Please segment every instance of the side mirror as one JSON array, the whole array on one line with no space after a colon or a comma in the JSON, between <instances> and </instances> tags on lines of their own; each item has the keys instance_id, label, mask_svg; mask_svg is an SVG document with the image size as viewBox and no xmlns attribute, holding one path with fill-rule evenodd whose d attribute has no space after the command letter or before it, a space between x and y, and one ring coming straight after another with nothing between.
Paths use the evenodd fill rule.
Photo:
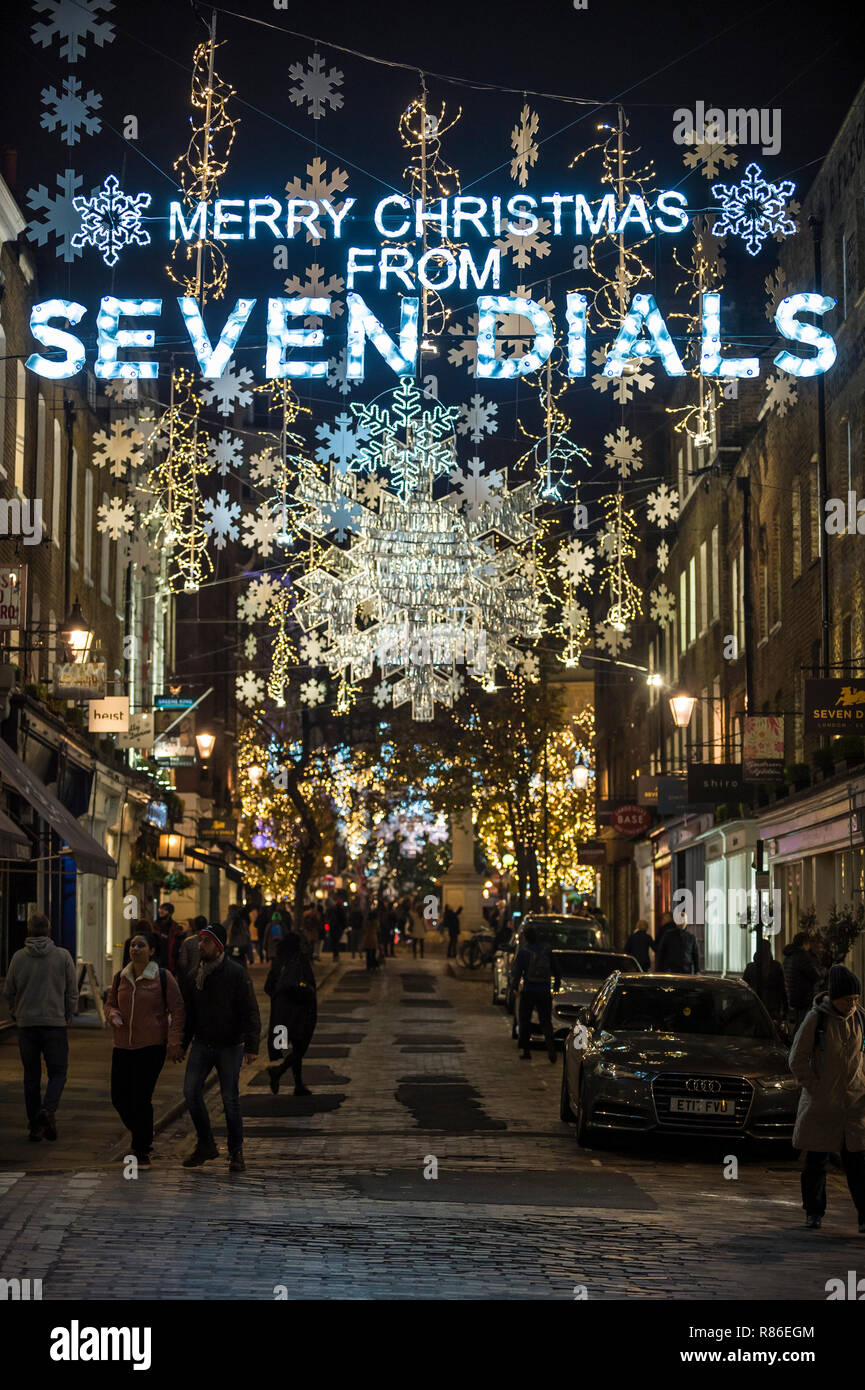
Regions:
<instances>
[{"instance_id":1,"label":"side mirror","mask_svg":"<svg viewBox=\"0 0 865 1390\"><path fill-rule=\"evenodd\" d=\"M594 1026L593 1022L590 1016L590 1006L584 1005L577 1010L576 1019L590 1030L592 1030Z\"/></svg>"}]
</instances>

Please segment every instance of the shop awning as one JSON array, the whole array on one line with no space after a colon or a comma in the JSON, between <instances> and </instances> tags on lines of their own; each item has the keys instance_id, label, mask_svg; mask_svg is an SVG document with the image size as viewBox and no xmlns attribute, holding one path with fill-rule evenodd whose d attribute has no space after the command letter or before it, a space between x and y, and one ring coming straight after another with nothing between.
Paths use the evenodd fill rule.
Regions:
<instances>
[{"instance_id":1,"label":"shop awning","mask_svg":"<svg viewBox=\"0 0 865 1390\"><path fill-rule=\"evenodd\" d=\"M0 811L0 860L29 860L31 856L30 842L24 833L10 818Z\"/></svg>"},{"instance_id":2,"label":"shop awning","mask_svg":"<svg viewBox=\"0 0 865 1390\"><path fill-rule=\"evenodd\" d=\"M4 741L0 740L0 777L33 807L41 818L52 827L74 860L79 871L114 879L117 874L117 866L114 860L76 820L57 798L30 770Z\"/></svg>"},{"instance_id":3,"label":"shop awning","mask_svg":"<svg viewBox=\"0 0 865 1390\"><path fill-rule=\"evenodd\" d=\"M197 847L189 851L190 856L204 863L223 870L231 881L242 883L244 879L241 871L218 854L202 850Z\"/></svg>"}]
</instances>

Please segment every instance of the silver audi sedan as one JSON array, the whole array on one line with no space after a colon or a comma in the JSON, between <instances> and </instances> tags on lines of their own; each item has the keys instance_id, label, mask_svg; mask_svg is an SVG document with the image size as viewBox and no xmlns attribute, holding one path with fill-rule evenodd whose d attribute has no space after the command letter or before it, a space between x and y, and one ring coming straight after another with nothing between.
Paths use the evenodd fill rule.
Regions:
<instances>
[{"instance_id":1,"label":"silver audi sedan","mask_svg":"<svg viewBox=\"0 0 865 1390\"><path fill-rule=\"evenodd\" d=\"M590 1006L582 1011L564 1042L560 1116L563 1121L576 1123L578 1143L585 1145L602 1132L678 1134L791 1141L800 1090L787 1069L787 1051L761 1002L743 981L699 976L615 973L604 984Z\"/></svg>"}]
</instances>

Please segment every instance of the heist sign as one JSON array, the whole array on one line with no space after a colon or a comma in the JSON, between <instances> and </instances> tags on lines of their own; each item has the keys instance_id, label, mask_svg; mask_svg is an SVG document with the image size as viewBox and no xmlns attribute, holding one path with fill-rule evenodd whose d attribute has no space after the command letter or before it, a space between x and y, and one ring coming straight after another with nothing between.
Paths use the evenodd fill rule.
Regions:
<instances>
[{"instance_id":1,"label":"heist sign","mask_svg":"<svg viewBox=\"0 0 865 1390\"><path fill-rule=\"evenodd\" d=\"M612 192L604 195L593 209L583 194L514 195L507 199L458 196L428 207L401 194L387 195L374 208L372 222L381 240L379 247L348 246L346 260L346 377L355 383L364 380L366 345L370 344L398 376L416 374L419 344L419 286L440 293L454 286L500 289L501 246L488 249L481 265L470 249L446 244L423 250L430 225L442 239L464 237L467 227L479 237L529 238L539 230L538 207L550 205L553 236L661 236L681 232L690 220L683 193L667 189L650 206L636 194L619 210ZM289 199L284 203L269 197L201 202L192 210L172 201L167 220L170 240L197 245L206 237L218 242L292 240L301 231L320 241L322 224L339 240L354 199L335 207L328 199ZM539 301L522 296L481 293L477 298L477 377L511 380L538 370L549 358L556 342L552 316ZM333 314L330 297L268 298L265 306L265 378L325 378L329 362L306 355L324 347L324 330L296 326L296 319ZM121 326L121 319L155 318L162 315L163 299L103 297L96 314L96 378L157 378L157 361L119 357L119 351L154 349L157 340L153 328ZM782 299L773 317L780 337L803 350L795 353L783 347L773 359L778 370L802 379L826 373L838 355L832 336L802 315L820 318L836 306L835 298L805 291ZM635 292L607 356L603 375L619 378L632 358L659 360L668 377L683 377L688 373L654 296ZM88 311L75 300L51 299L33 306L30 323L33 339L53 354L32 353L25 365L42 376L61 380L77 375L85 365L85 343L53 321L76 326ZM196 299L179 295L176 300L203 378L223 376L257 303L256 298L238 298L213 343ZM705 293L701 301L699 374L715 379L759 377L759 358L723 356L720 293ZM578 292L565 293L567 375L584 378L587 370L587 296ZM381 292L394 288L400 293L398 334L394 339L355 286L359 275L377 275ZM497 357L497 326L506 315L526 319L534 340L531 349L518 358ZM421 245L418 258L404 243L413 239Z\"/></svg>"}]
</instances>

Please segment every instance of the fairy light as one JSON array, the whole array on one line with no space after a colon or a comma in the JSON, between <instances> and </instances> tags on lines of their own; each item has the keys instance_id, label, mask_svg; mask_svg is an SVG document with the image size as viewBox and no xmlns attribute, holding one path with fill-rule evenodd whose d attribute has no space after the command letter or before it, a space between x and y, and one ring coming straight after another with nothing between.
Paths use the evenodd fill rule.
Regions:
<instances>
[{"instance_id":1,"label":"fairy light","mask_svg":"<svg viewBox=\"0 0 865 1390\"><path fill-rule=\"evenodd\" d=\"M197 592L201 584L213 571L213 565L209 555L197 481L212 472L215 465L208 457L208 440L199 430L200 400L194 392L192 375L181 369L172 372L169 405L160 419L158 431L167 441L166 455L157 461L147 477L146 488L151 500L151 509L146 519L154 523L165 547L170 551L168 582L171 592Z\"/></svg>"},{"instance_id":2,"label":"fairy light","mask_svg":"<svg viewBox=\"0 0 865 1390\"><path fill-rule=\"evenodd\" d=\"M442 155L441 138L458 124L462 114L461 106L453 116L448 116L446 104L442 102L436 115L430 110L425 79L421 73L421 96L412 100L400 116L398 124L399 137L408 157L402 176L410 188L412 197L420 200L424 211L429 201L449 197L460 189L459 173ZM420 350L422 354L437 355L438 349L434 339L444 332L451 313L436 290L422 283L421 298ZM459 248L448 238L440 234L434 249L454 252ZM424 220L422 237L423 255L428 251L429 223Z\"/></svg>"}]
</instances>

